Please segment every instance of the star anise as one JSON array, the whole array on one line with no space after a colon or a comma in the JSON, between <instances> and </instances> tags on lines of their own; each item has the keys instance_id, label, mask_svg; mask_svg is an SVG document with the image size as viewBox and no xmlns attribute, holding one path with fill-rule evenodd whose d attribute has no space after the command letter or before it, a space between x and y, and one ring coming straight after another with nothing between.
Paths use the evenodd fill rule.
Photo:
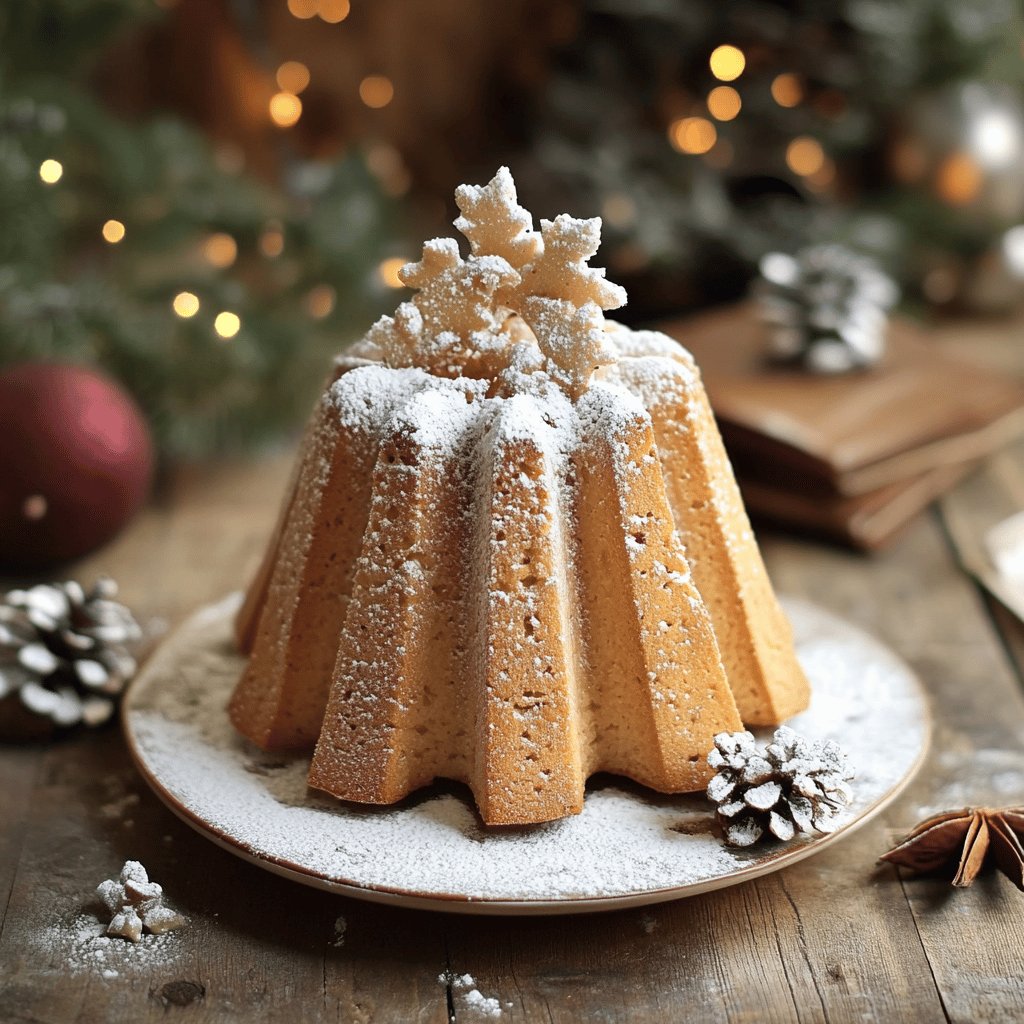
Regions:
<instances>
[{"instance_id":1,"label":"star anise","mask_svg":"<svg viewBox=\"0 0 1024 1024\"><path fill-rule=\"evenodd\" d=\"M956 869L951 883L959 888L969 886L982 868L990 851L992 863L1024 892L1024 847L1021 840L1024 835L1024 808L968 808L944 813L921 822L902 842L879 859L905 868L914 875Z\"/></svg>"}]
</instances>

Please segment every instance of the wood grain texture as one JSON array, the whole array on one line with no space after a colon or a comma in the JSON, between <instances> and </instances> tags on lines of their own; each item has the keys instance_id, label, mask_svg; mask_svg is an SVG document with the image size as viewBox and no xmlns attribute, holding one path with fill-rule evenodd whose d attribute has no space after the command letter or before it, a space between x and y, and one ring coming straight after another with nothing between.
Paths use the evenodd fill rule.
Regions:
<instances>
[{"instance_id":1,"label":"wood grain texture","mask_svg":"<svg viewBox=\"0 0 1024 1024\"><path fill-rule=\"evenodd\" d=\"M931 698L938 723L934 750L917 783L886 815L854 836L789 870L734 888L658 907L582 918L520 919L466 918L382 908L310 890L247 865L191 832L159 804L136 776L115 730L43 748L0 748L0 1021L281 1021L440 1022L485 1020L461 986L443 981L470 973L480 994L498 999L505 1022L822 1021L1013 1021L1024 1015L1020 960L1024 942L1020 896L1002 877L986 875L970 890L955 891L940 881L905 879L874 861L896 836L932 810L978 802L1019 802L1024 794L1024 707L1016 649L1000 632L985 599L958 567L945 522L936 516L920 520L889 553L871 558L777 537L765 538L768 566L781 591L811 598L879 635L919 671ZM183 472L125 536L72 574L85 580L101 569L119 578L126 598L146 621L158 615L173 625L194 607L239 586L256 567L289 466L284 457L269 463ZM130 857L142 860L191 922L161 958L140 959L111 979L90 967L69 969L48 938L54 927L90 906L93 887ZM962 508L986 479L980 475L957 491Z\"/></svg>"}]
</instances>

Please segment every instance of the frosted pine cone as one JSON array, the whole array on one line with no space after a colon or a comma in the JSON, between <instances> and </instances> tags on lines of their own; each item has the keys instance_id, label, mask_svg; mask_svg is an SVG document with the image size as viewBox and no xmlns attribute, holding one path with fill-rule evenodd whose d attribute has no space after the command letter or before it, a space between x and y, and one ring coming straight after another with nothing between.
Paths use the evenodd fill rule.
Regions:
<instances>
[{"instance_id":1,"label":"frosted pine cone","mask_svg":"<svg viewBox=\"0 0 1024 1024\"><path fill-rule=\"evenodd\" d=\"M37 737L55 729L83 724L96 727L109 719L114 712L117 699L137 668L132 651L141 638L141 630L128 609L114 600L118 588L112 579L100 578L88 593L75 581L10 591L0 601L0 733L6 736Z\"/></svg>"},{"instance_id":2,"label":"frosted pine cone","mask_svg":"<svg viewBox=\"0 0 1024 1024\"><path fill-rule=\"evenodd\" d=\"M780 727L774 734L773 742L761 750L750 732L722 733L715 737L715 747L707 757L708 765L717 771L707 788L707 797L717 805L717 814L729 845L743 847L755 844L766 832L785 842L799 833L833 831L837 824L836 815L851 801L852 793L848 783L854 776L841 749L831 741L821 744L803 737L786 727Z\"/></svg>"},{"instance_id":3,"label":"frosted pine cone","mask_svg":"<svg viewBox=\"0 0 1024 1024\"><path fill-rule=\"evenodd\" d=\"M800 364L816 374L835 374L869 367L880 359L884 350L889 311L899 297L896 285L873 261L839 244L811 246L792 256L778 252L766 254L760 262L760 279L755 286L763 320L769 327L768 351L775 360Z\"/></svg>"}]
</instances>

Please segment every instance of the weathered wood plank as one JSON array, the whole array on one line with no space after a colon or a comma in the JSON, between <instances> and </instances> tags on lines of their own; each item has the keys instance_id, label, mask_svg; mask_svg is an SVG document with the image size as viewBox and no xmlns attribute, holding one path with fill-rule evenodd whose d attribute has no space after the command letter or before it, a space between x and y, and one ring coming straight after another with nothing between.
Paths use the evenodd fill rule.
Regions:
<instances>
[{"instance_id":1,"label":"weathered wood plank","mask_svg":"<svg viewBox=\"0 0 1024 1024\"><path fill-rule=\"evenodd\" d=\"M0 946L0 1019L162 1021L169 1005L190 1004L190 1020L203 1021L238 1019L280 1022L345 1020L442 1022L447 1018L444 989L436 982L445 962L439 924L434 918L382 910L293 884L237 859L186 828L157 802L137 777L116 734L89 736L50 751L28 815L29 828ZM190 920L190 927L171 936L161 950L110 951L94 966L74 945L75 919L96 909L90 895L97 882L116 873L125 859L140 859ZM341 936L336 923L345 918Z\"/></svg>"},{"instance_id":2,"label":"weathered wood plank","mask_svg":"<svg viewBox=\"0 0 1024 1024\"><path fill-rule=\"evenodd\" d=\"M923 522L890 557L835 572L822 601L864 624L898 651L917 669L932 699L936 728L932 755L909 795L886 816L886 823L898 831L935 810L972 804L1019 802L1024 790L1024 697L1002 646L995 640L989 617L975 587L958 571L953 554L944 547L938 530ZM1024 926L1014 904L1019 895L1002 878L991 878L975 889L954 892L942 882L917 880L902 883L945 1008L951 1020L1009 1020L1024 1010L1024 987L1019 974L1020 952L1024 947ZM777 574L786 583L806 555L795 549L776 562ZM999 910L993 893L1007 901Z\"/></svg>"},{"instance_id":3,"label":"weathered wood plank","mask_svg":"<svg viewBox=\"0 0 1024 1024\"><path fill-rule=\"evenodd\" d=\"M41 748L5 748L0 744L0 855L0 935L2 935L17 866L28 830L28 814L33 792L40 769L43 752Z\"/></svg>"}]
</instances>

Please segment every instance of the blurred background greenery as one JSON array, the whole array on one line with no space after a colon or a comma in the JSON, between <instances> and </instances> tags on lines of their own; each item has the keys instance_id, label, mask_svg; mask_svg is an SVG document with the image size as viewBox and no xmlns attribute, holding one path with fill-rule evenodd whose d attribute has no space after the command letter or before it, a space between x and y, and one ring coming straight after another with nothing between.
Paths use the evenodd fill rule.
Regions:
<instances>
[{"instance_id":1,"label":"blurred background greenery","mask_svg":"<svg viewBox=\"0 0 1024 1024\"><path fill-rule=\"evenodd\" d=\"M511 164L525 205L544 217L562 211L605 217L604 263L631 292L625 315L633 322L742 295L763 253L835 238L880 258L918 310L1006 310L1018 303L1024 271L1024 19L1012 0L840 0L836 3L690 0L512 0L497 6L472 0L37 0L0 9L0 363L55 359L103 369L138 400L163 455L194 456L266 442L300 422L333 354L397 301L395 272L424 235L447 232L455 184L488 179L500 162Z\"/></svg>"}]
</instances>

